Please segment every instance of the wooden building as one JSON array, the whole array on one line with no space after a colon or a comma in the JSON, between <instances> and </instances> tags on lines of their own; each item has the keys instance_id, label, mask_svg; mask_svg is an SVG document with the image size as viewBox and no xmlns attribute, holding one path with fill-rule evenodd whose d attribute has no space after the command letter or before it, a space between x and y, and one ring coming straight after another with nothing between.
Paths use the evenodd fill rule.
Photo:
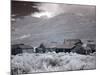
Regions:
<instances>
[{"instance_id":1,"label":"wooden building","mask_svg":"<svg viewBox=\"0 0 100 75\"><path fill-rule=\"evenodd\" d=\"M28 45L20 44L13 44L15 45L11 45L11 54L14 55L22 53L33 53L34 51L33 47Z\"/></svg>"}]
</instances>

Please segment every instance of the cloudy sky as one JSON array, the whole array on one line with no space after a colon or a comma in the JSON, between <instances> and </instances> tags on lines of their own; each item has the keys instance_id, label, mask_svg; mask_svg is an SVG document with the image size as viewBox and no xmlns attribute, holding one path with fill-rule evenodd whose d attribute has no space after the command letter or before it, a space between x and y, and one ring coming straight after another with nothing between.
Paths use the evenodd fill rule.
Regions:
<instances>
[{"instance_id":1,"label":"cloudy sky","mask_svg":"<svg viewBox=\"0 0 100 75\"><path fill-rule=\"evenodd\" d=\"M65 39L84 39L95 39L96 35L96 18L95 20L96 13L95 11L96 7L94 6L86 5L82 5L64 4L50 3L36 2L32 2L14 1L13 3L12 1L11 12L12 10L11 18L12 16L11 22L12 20L12 36L11 34L12 39L12 43L24 43L29 44L35 46L36 46L43 42L56 42L56 41L60 42L64 40Z\"/></svg>"}]
</instances>

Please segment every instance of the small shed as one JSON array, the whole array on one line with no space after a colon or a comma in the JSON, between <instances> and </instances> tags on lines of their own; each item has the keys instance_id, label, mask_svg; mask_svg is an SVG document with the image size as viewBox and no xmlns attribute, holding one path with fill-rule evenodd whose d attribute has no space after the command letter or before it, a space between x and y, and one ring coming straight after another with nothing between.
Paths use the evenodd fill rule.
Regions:
<instances>
[{"instance_id":1,"label":"small shed","mask_svg":"<svg viewBox=\"0 0 100 75\"><path fill-rule=\"evenodd\" d=\"M95 52L96 52L96 44L87 44L87 48L88 46L90 48L92 53Z\"/></svg>"},{"instance_id":2,"label":"small shed","mask_svg":"<svg viewBox=\"0 0 100 75\"><path fill-rule=\"evenodd\" d=\"M21 53L33 53L34 51L33 47L28 45L20 44L13 44L15 45L11 45L11 54L14 55Z\"/></svg>"}]
</instances>

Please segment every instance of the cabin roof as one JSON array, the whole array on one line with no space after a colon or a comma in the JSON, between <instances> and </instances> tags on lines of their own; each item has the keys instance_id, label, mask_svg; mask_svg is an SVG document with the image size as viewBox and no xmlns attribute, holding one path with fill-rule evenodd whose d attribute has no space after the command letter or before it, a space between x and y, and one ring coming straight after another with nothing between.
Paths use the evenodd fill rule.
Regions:
<instances>
[{"instance_id":1,"label":"cabin roof","mask_svg":"<svg viewBox=\"0 0 100 75\"><path fill-rule=\"evenodd\" d=\"M57 43L44 43L45 48L53 48L57 46Z\"/></svg>"},{"instance_id":2,"label":"cabin roof","mask_svg":"<svg viewBox=\"0 0 100 75\"><path fill-rule=\"evenodd\" d=\"M28 45L20 44L16 44L11 46L13 47L11 48L16 48L27 49L33 49L33 47Z\"/></svg>"},{"instance_id":3,"label":"cabin roof","mask_svg":"<svg viewBox=\"0 0 100 75\"><path fill-rule=\"evenodd\" d=\"M20 45L19 47L23 49L32 49L34 48L28 45Z\"/></svg>"},{"instance_id":4,"label":"cabin roof","mask_svg":"<svg viewBox=\"0 0 100 75\"><path fill-rule=\"evenodd\" d=\"M57 44L48 43L43 45L46 47L44 48L69 48L67 49L74 47L76 45L72 44L61 44L55 43Z\"/></svg>"},{"instance_id":5,"label":"cabin roof","mask_svg":"<svg viewBox=\"0 0 100 75\"><path fill-rule=\"evenodd\" d=\"M57 45L56 48L63 48L70 49L74 47L75 45L70 44L72 45L61 44L63 45Z\"/></svg>"},{"instance_id":6,"label":"cabin roof","mask_svg":"<svg viewBox=\"0 0 100 75\"><path fill-rule=\"evenodd\" d=\"M96 45L94 44L87 44L88 47L96 47Z\"/></svg>"}]
</instances>

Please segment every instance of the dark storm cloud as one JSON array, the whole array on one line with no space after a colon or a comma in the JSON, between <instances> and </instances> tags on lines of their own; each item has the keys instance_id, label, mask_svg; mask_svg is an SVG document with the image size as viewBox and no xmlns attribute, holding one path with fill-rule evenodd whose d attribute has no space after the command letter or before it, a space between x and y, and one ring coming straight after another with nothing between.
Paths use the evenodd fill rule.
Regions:
<instances>
[{"instance_id":1,"label":"dark storm cloud","mask_svg":"<svg viewBox=\"0 0 100 75\"><path fill-rule=\"evenodd\" d=\"M17 16L14 17L21 17L29 15L32 13L37 12L38 12L40 11L36 8L34 7L37 6L37 2L32 2L18 1L11 1L11 11L12 9L11 13ZM39 3L38 2L38 4L39 4Z\"/></svg>"}]
</instances>

